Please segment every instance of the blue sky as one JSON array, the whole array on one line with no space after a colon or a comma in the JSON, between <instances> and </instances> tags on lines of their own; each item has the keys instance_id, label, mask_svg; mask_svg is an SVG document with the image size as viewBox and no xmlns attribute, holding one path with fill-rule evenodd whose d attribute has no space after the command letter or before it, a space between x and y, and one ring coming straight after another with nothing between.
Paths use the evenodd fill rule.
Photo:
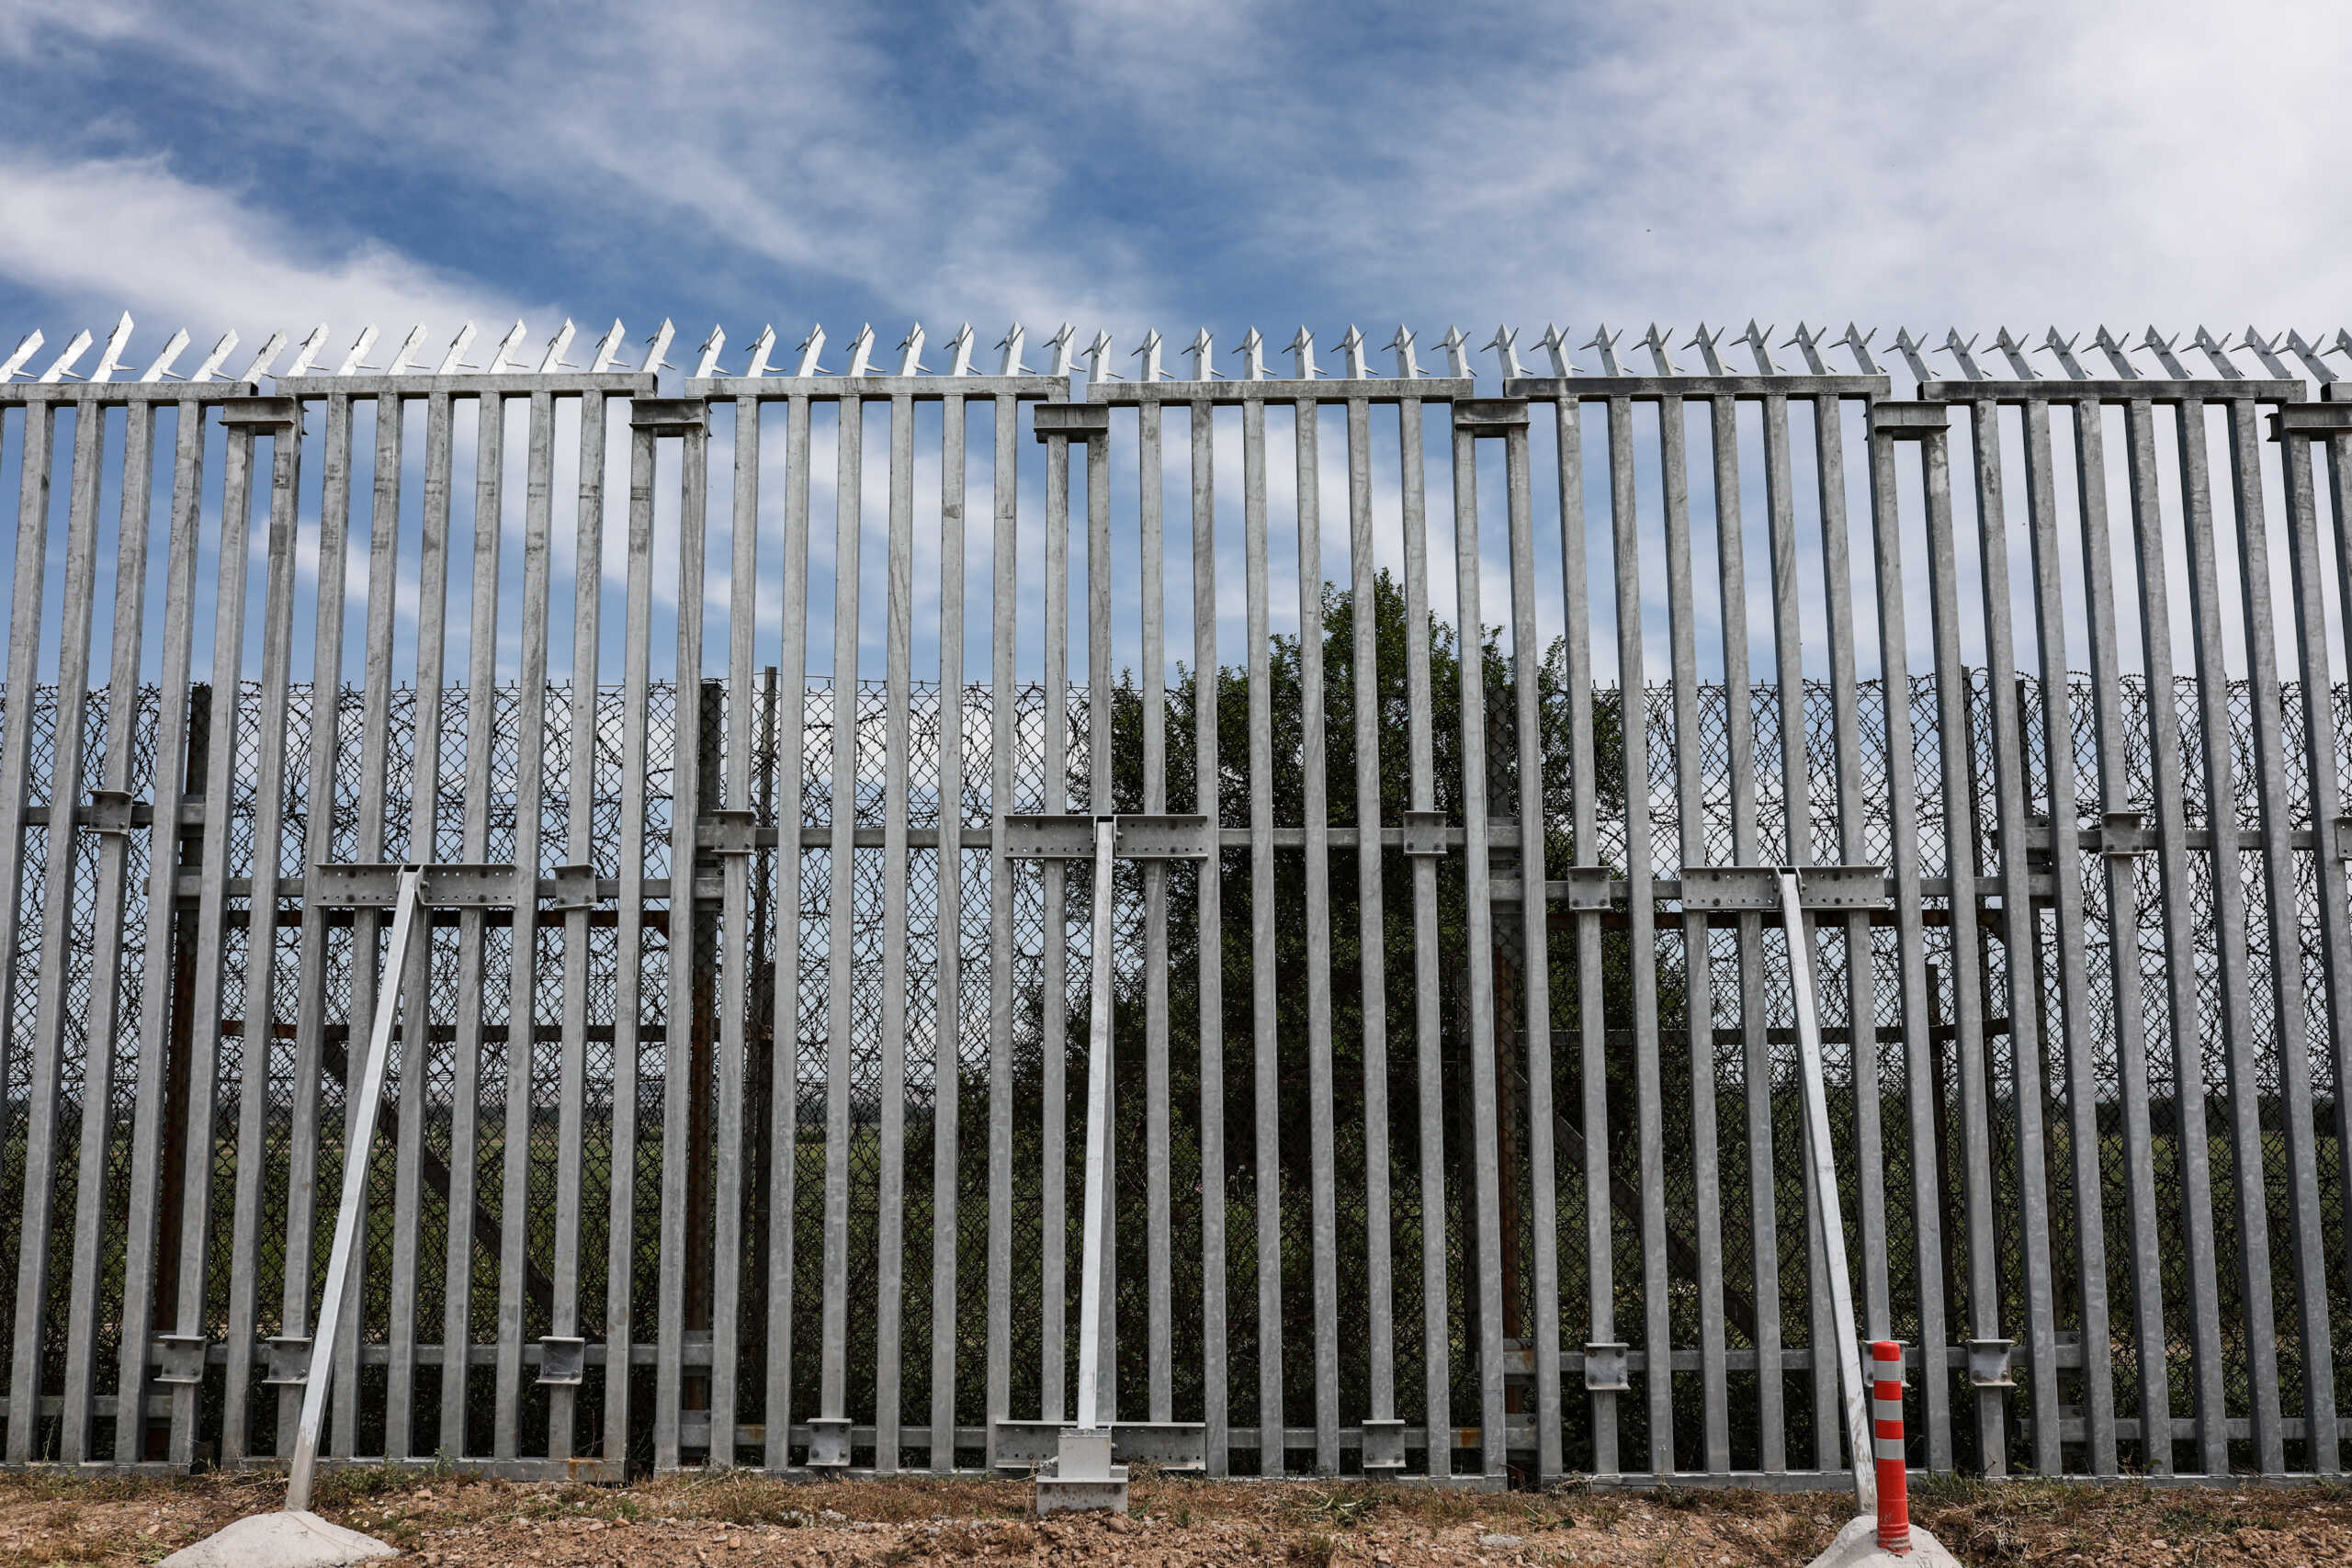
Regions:
<instances>
[{"instance_id":1,"label":"blue sky","mask_svg":"<svg viewBox=\"0 0 2352 1568\"><path fill-rule=\"evenodd\" d=\"M728 332L727 368L767 322L786 348L820 321L835 347L869 320L886 353L919 318L937 344L967 318L989 344L1016 319L1039 344L1059 321L1111 332L1124 358L1148 325L1179 344L1205 324L1227 351L1252 323L1281 345L1303 321L1331 349L1351 321L1380 343L1402 321L1430 345L1455 321L1480 344L1505 320L1529 346L1549 320L1583 344L1600 321L1618 326L1820 322L1918 333L2213 327L2329 334L2345 323L2352 229L2346 12L2330 6L1938 4L1344 6L1172 0L1071 6L995 0L960 6L377 3L312 5L6 0L0 16L0 351L35 326L54 344L131 311L135 364L183 324L198 340L183 369L225 328L259 341L330 322L329 365L368 322L391 342L423 321L429 362L467 318L491 341L519 316L534 350L566 316L591 340L617 315L637 337L673 317L683 362L714 323ZM1344 481L1325 484L1326 533L1344 535ZM1277 561L1275 626L1297 601ZM811 644L824 665L823 582ZM878 527L880 471L865 486Z\"/></svg>"}]
</instances>

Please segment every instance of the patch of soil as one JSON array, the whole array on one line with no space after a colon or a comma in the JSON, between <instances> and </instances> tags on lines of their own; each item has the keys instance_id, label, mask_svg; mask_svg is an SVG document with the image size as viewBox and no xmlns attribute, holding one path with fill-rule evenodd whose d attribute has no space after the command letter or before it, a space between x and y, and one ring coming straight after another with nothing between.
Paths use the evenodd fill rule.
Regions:
<instances>
[{"instance_id":1,"label":"patch of soil","mask_svg":"<svg viewBox=\"0 0 2352 1568\"><path fill-rule=\"evenodd\" d=\"M1128 1516L1030 1517L1031 1489L1021 1482L909 1479L798 1484L749 1473L663 1479L621 1488L504 1482L360 1468L321 1476L319 1512L403 1549L398 1562L437 1568L710 1568L792 1563L840 1568L1083 1562L1111 1568L1175 1568L1240 1562L1360 1568L1491 1563L1795 1568L1810 1561L1850 1514L1843 1497L1669 1489L1639 1495L1579 1490L1476 1495L1392 1485L1208 1482L1136 1472ZM1958 1481L1934 1483L1915 1493L1912 1513L1973 1568L1999 1564L2238 1564L2294 1568L2352 1562L2352 1486L2193 1489ZM218 1474L178 1480L85 1478L38 1471L0 1478L0 1568L151 1562L243 1515L279 1506L282 1479Z\"/></svg>"}]
</instances>

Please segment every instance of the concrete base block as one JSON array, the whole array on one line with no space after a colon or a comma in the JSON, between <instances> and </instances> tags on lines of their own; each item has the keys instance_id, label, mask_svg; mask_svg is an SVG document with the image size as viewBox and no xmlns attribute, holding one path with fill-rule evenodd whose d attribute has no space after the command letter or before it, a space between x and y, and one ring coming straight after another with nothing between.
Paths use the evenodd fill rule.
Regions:
<instances>
[{"instance_id":1,"label":"concrete base block","mask_svg":"<svg viewBox=\"0 0 2352 1568\"><path fill-rule=\"evenodd\" d=\"M161 1568L330 1568L398 1555L398 1550L375 1538L332 1524L310 1511L282 1511L241 1518L212 1536L164 1558Z\"/></svg>"},{"instance_id":2,"label":"concrete base block","mask_svg":"<svg viewBox=\"0 0 2352 1568\"><path fill-rule=\"evenodd\" d=\"M1102 1510L1125 1513L1128 1506L1128 1467L1112 1463L1112 1433L1106 1427L1089 1429L1068 1427L1060 1431L1058 1455L1036 1478L1036 1512L1041 1516L1056 1512Z\"/></svg>"},{"instance_id":3,"label":"concrete base block","mask_svg":"<svg viewBox=\"0 0 2352 1568\"><path fill-rule=\"evenodd\" d=\"M1875 1517L1862 1515L1843 1528L1827 1550L1812 1561L1811 1568L1960 1568L1957 1560L1917 1523L1910 1525L1911 1551L1900 1556L1882 1551L1877 1544Z\"/></svg>"}]
</instances>

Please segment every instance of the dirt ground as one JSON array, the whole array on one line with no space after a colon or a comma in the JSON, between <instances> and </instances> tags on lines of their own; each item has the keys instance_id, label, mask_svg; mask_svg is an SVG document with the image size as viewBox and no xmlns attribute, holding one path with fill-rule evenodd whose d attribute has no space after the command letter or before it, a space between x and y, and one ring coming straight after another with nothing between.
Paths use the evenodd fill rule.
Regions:
<instances>
[{"instance_id":1,"label":"dirt ground","mask_svg":"<svg viewBox=\"0 0 2352 1568\"><path fill-rule=\"evenodd\" d=\"M453 1568L531 1564L633 1568L772 1564L1084 1563L1125 1568L1250 1563L1411 1568L1426 1564L1804 1565L1850 1514L1842 1498L1701 1491L1614 1494L1571 1490L1480 1496L1385 1485L1216 1483L1138 1473L1129 1517L1029 1517L1030 1488L1016 1482L857 1481L804 1485L750 1475L662 1481L622 1488L522 1484L358 1469L321 1477L319 1511L403 1549L399 1563ZM2301 1568L2352 1562L2352 1486L2203 1490L1958 1482L1915 1492L1914 1515L1969 1564L2239 1564ZM282 1480L220 1475L173 1481L84 1479L35 1471L0 1478L0 1566L150 1563L241 1515L278 1506Z\"/></svg>"}]
</instances>

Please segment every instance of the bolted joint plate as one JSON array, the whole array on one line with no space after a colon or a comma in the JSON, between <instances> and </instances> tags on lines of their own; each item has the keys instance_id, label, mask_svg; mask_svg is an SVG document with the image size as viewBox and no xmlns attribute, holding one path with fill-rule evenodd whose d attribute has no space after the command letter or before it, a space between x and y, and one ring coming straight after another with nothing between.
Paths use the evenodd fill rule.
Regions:
<instances>
[{"instance_id":1,"label":"bolted joint plate","mask_svg":"<svg viewBox=\"0 0 2352 1568\"><path fill-rule=\"evenodd\" d=\"M1129 859L1208 859L1215 851L1215 829L1204 814L1136 814L1114 815L1114 857ZM1005 814L1006 858L1091 861L1095 857L1098 818L1081 814Z\"/></svg>"},{"instance_id":2,"label":"bolted joint plate","mask_svg":"<svg viewBox=\"0 0 2352 1568\"><path fill-rule=\"evenodd\" d=\"M697 822L697 843L699 847L719 856L748 855L753 852L756 824L755 814L748 809L721 809L707 814Z\"/></svg>"},{"instance_id":3,"label":"bolted joint plate","mask_svg":"<svg viewBox=\"0 0 2352 1568\"><path fill-rule=\"evenodd\" d=\"M245 397L227 400L219 404L220 424L224 429L278 430L297 426L300 421L299 401L294 396L277 397Z\"/></svg>"},{"instance_id":4,"label":"bolted joint plate","mask_svg":"<svg viewBox=\"0 0 2352 1568\"><path fill-rule=\"evenodd\" d=\"M1571 911L1607 911L1614 907L1614 896L1610 867L1603 865L1580 865L1564 868L1560 880L1565 883L1566 894L1565 907Z\"/></svg>"},{"instance_id":5,"label":"bolted joint plate","mask_svg":"<svg viewBox=\"0 0 2352 1568\"><path fill-rule=\"evenodd\" d=\"M1530 420L1528 402L1523 399L1466 399L1453 402L1453 423L1456 430L1476 436L1502 436L1527 427Z\"/></svg>"},{"instance_id":6,"label":"bolted joint plate","mask_svg":"<svg viewBox=\"0 0 2352 1568\"><path fill-rule=\"evenodd\" d=\"M1969 1363L1968 1370L1971 1385L1980 1388L2004 1388L2015 1386L2010 1371L2010 1359L2015 1341L2005 1338L1988 1338L1968 1340Z\"/></svg>"},{"instance_id":7,"label":"bolted joint plate","mask_svg":"<svg viewBox=\"0 0 2352 1568\"><path fill-rule=\"evenodd\" d=\"M81 815L81 825L90 831L128 835L133 830L135 797L128 791L107 789L92 789L87 805Z\"/></svg>"},{"instance_id":8,"label":"bolted joint plate","mask_svg":"<svg viewBox=\"0 0 2352 1568\"><path fill-rule=\"evenodd\" d=\"M1110 410L1107 405L1088 403L1038 403L1032 406L1033 432L1037 441L1046 442L1055 438L1086 438L1108 435Z\"/></svg>"},{"instance_id":9,"label":"bolted joint plate","mask_svg":"<svg viewBox=\"0 0 2352 1568\"><path fill-rule=\"evenodd\" d=\"M2121 810L2104 813L2099 837L2099 852L2110 858L2130 858L2153 852L2156 846L2143 814L2137 811Z\"/></svg>"},{"instance_id":10,"label":"bolted joint plate","mask_svg":"<svg viewBox=\"0 0 2352 1568\"><path fill-rule=\"evenodd\" d=\"M1409 857L1442 858L1449 852L1447 839L1448 818L1446 812L1435 810L1408 810L1403 813L1401 829L1403 852Z\"/></svg>"},{"instance_id":11,"label":"bolted joint plate","mask_svg":"<svg viewBox=\"0 0 2352 1568\"><path fill-rule=\"evenodd\" d=\"M1685 910L1777 912L1781 907L1780 867L1685 866L1680 876L1681 900ZM1849 866L1815 865L1798 868L1800 905L1807 910L1832 911L1871 910L1886 904L1883 868L1870 865Z\"/></svg>"},{"instance_id":12,"label":"bolted joint plate","mask_svg":"<svg viewBox=\"0 0 2352 1568\"><path fill-rule=\"evenodd\" d=\"M1591 1392L1623 1392L1630 1390L1628 1346L1622 1342L1589 1342L1584 1348L1584 1367L1585 1387Z\"/></svg>"},{"instance_id":13,"label":"bolted joint plate","mask_svg":"<svg viewBox=\"0 0 2352 1568\"><path fill-rule=\"evenodd\" d=\"M594 908L600 901L596 868L592 864L571 864L554 867L552 874L553 891L548 899L550 909L557 911Z\"/></svg>"},{"instance_id":14,"label":"bolted joint plate","mask_svg":"<svg viewBox=\"0 0 2352 1568\"><path fill-rule=\"evenodd\" d=\"M1401 1472L1405 1464L1404 1421L1400 1418L1379 1419L1368 1418L1363 1422L1363 1466L1367 1472Z\"/></svg>"},{"instance_id":15,"label":"bolted joint plate","mask_svg":"<svg viewBox=\"0 0 2352 1568\"><path fill-rule=\"evenodd\" d=\"M209 1337L202 1335L164 1334L157 1337L160 1364L154 1379L159 1383L177 1385L194 1385L202 1383Z\"/></svg>"},{"instance_id":16,"label":"bolted joint plate","mask_svg":"<svg viewBox=\"0 0 2352 1568\"><path fill-rule=\"evenodd\" d=\"M2290 404L2278 408L2269 415L2270 440L2276 442L2295 438L2315 438L2352 434L2352 403L2336 402Z\"/></svg>"},{"instance_id":17,"label":"bolted joint plate","mask_svg":"<svg viewBox=\"0 0 2352 1568\"><path fill-rule=\"evenodd\" d=\"M421 886L422 902L434 908L504 908L517 905L517 869L511 864L447 863L424 866ZM305 887L311 902L333 907L390 907L397 902L401 874L407 867L397 863L322 863L314 865ZM535 887L525 902L536 899Z\"/></svg>"},{"instance_id":18,"label":"bolted joint plate","mask_svg":"<svg viewBox=\"0 0 2352 1568\"><path fill-rule=\"evenodd\" d=\"M656 435L685 435L704 433L707 429L707 407L704 400L697 398L641 398L631 402L630 423L633 429L650 432Z\"/></svg>"},{"instance_id":19,"label":"bolted joint plate","mask_svg":"<svg viewBox=\"0 0 2352 1568\"><path fill-rule=\"evenodd\" d=\"M809 1469L847 1469L851 1460L851 1421L845 1417L811 1417L808 1425L810 1434L807 1462Z\"/></svg>"},{"instance_id":20,"label":"bolted joint plate","mask_svg":"<svg viewBox=\"0 0 2352 1568\"><path fill-rule=\"evenodd\" d=\"M1938 401L1876 401L1870 406L1872 434L1894 440L1922 440L1945 434L1949 425L1948 405Z\"/></svg>"},{"instance_id":21,"label":"bolted joint plate","mask_svg":"<svg viewBox=\"0 0 2352 1568\"><path fill-rule=\"evenodd\" d=\"M576 1386L582 1382L584 1371L584 1339L581 1337L548 1335L540 1337L541 1357L540 1371L536 1382L542 1386Z\"/></svg>"},{"instance_id":22,"label":"bolted joint plate","mask_svg":"<svg viewBox=\"0 0 2352 1568\"><path fill-rule=\"evenodd\" d=\"M312 1341L309 1337L276 1336L265 1341L266 1375L262 1381L266 1385L295 1387L307 1384Z\"/></svg>"}]
</instances>

